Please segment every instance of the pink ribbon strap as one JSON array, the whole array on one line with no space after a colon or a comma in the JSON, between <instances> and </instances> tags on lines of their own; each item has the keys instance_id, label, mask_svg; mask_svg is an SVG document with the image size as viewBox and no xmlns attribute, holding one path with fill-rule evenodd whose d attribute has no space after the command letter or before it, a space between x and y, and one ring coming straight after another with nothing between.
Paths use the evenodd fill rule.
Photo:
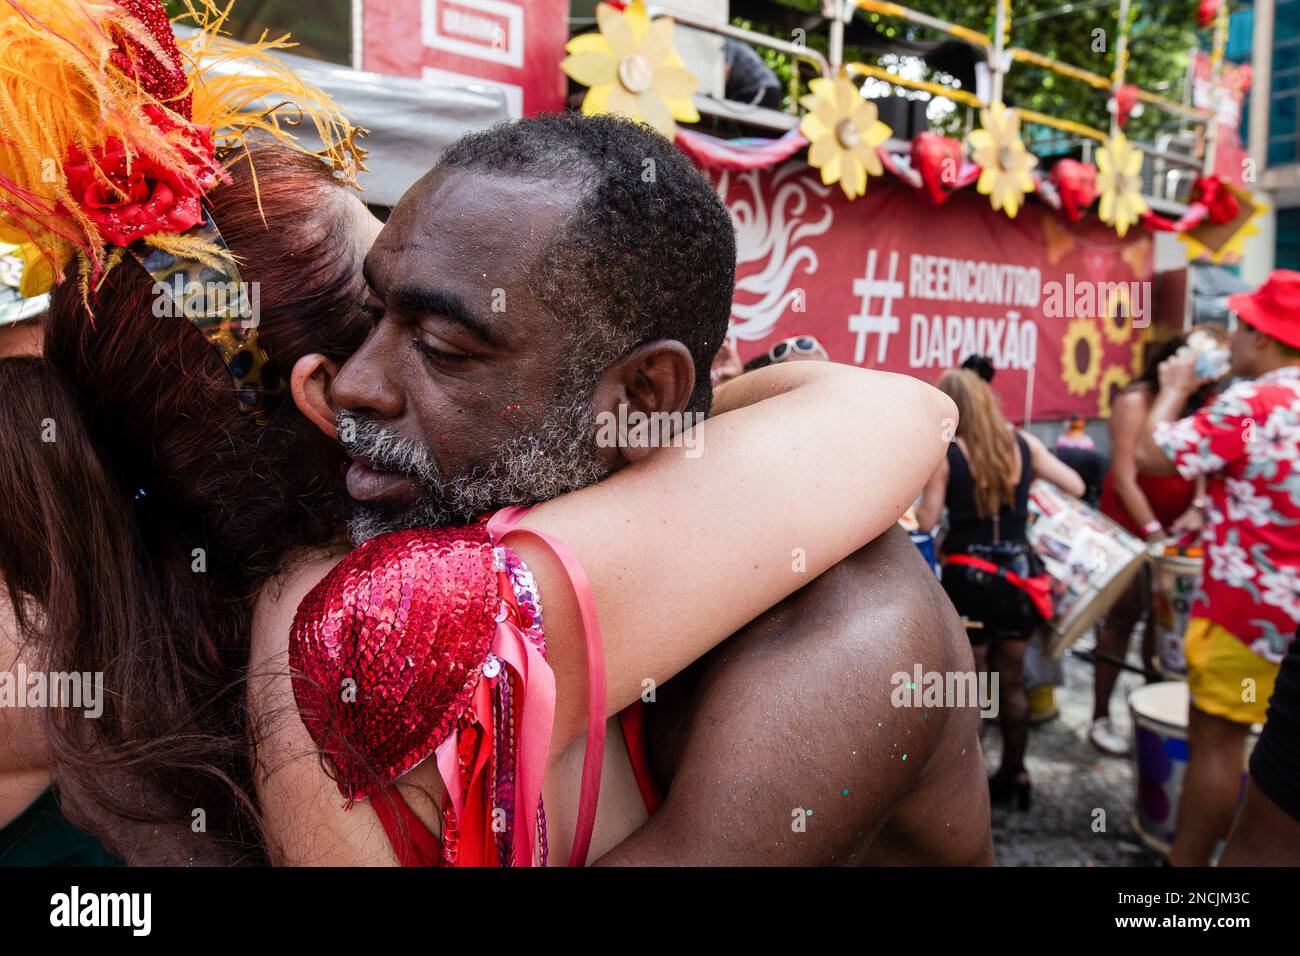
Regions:
<instances>
[{"instance_id":1,"label":"pink ribbon strap","mask_svg":"<svg viewBox=\"0 0 1300 956\"><path fill-rule=\"evenodd\" d=\"M588 680L587 733L576 829L569 862L570 866L580 867L585 865L593 832L598 802L604 749L606 721L606 682L602 638L590 584L579 560L566 545L545 533L517 525L530 508L514 506L499 510L488 522L487 531L495 543L514 533L527 534L538 540L552 552L564 568L577 600L586 645ZM554 689L552 684L550 713L553 717Z\"/></svg>"},{"instance_id":2,"label":"pink ribbon strap","mask_svg":"<svg viewBox=\"0 0 1300 956\"><path fill-rule=\"evenodd\" d=\"M517 627L507 621L498 625L492 652L518 675L523 696L518 734L519 758L515 790L514 853L515 866L536 859L538 807L542 794L542 785L548 754L555 704L554 675L538 648L524 637Z\"/></svg>"}]
</instances>

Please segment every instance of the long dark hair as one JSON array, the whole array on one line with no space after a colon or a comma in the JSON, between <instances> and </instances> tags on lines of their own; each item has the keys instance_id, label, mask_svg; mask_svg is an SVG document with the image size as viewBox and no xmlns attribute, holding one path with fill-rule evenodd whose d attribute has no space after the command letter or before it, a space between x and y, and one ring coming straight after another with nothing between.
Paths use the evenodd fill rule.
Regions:
<instances>
[{"instance_id":1,"label":"long dark hair","mask_svg":"<svg viewBox=\"0 0 1300 956\"><path fill-rule=\"evenodd\" d=\"M1133 381L1129 387L1143 387L1150 390L1150 394L1154 397L1159 391L1158 369L1161 364L1172 356L1187 343L1185 337L1177 333L1165 339L1144 345L1144 363L1142 371Z\"/></svg>"},{"instance_id":2,"label":"long dark hair","mask_svg":"<svg viewBox=\"0 0 1300 956\"><path fill-rule=\"evenodd\" d=\"M1147 344L1144 350L1145 363L1141 373L1129 384L1128 389L1145 389L1153 399L1159 393L1159 367L1163 362L1172 357L1188 342L1182 334L1174 334L1168 338ZM1190 398L1182 411L1183 415L1190 414L1203 405L1218 388L1217 383L1210 383L1200 387Z\"/></svg>"},{"instance_id":3,"label":"long dark hair","mask_svg":"<svg viewBox=\"0 0 1300 956\"><path fill-rule=\"evenodd\" d=\"M75 274L55 292L44 326L45 357L0 362L0 403L8 420L0 435L0 567L24 640L47 673L103 672L103 716L88 721L79 709L51 708L45 713L56 780L85 823L129 857L131 837L114 838L108 820L173 824L160 834L162 860L184 864L258 860L261 843L251 786L249 722L243 699L252 601L260 585L279 568L288 550L330 539L343 520L338 449L311 426L286 395L262 422L238 409L230 376L211 346L185 319L153 316L153 279L127 255L95 291L88 315ZM214 218L240 263L244 281L260 283L260 341L284 376L301 356L315 351L343 361L365 338L359 241L346 227L343 187L318 160L278 147L263 147L231 163L230 180L209 194Z\"/></svg>"}]
</instances>

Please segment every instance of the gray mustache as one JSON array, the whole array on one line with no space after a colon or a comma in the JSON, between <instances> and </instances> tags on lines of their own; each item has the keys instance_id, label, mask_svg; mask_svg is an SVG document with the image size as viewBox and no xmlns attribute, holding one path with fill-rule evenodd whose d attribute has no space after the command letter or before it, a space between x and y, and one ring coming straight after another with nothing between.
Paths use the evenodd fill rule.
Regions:
<instances>
[{"instance_id":1,"label":"gray mustache","mask_svg":"<svg viewBox=\"0 0 1300 956\"><path fill-rule=\"evenodd\" d=\"M424 484L437 482L439 471L430 449L417 440L399 435L396 431L379 425L356 413L346 410L339 413L337 425L340 443L350 456L363 459L378 470L401 474Z\"/></svg>"}]
</instances>

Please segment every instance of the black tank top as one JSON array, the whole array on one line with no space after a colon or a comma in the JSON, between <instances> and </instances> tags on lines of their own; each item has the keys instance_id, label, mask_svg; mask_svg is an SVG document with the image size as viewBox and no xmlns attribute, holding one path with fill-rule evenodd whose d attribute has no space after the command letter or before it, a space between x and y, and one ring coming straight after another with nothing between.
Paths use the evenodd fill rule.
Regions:
<instances>
[{"instance_id":1,"label":"black tank top","mask_svg":"<svg viewBox=\"0 0 1300 956\"><path fill-rule=\"evenodd\" d=\"M948 446L947 457L950 472L945 501L949 511L950 530L943 544L944 551L951 554L963 552L970 545L992 543L995 539L994 519L980 518L976 510L974 494L974 481L967 459L955 441ZM1029 492L1032 476L1029 446L1018 431L1015 436L1021 459L1020 478L1014 490L1014 503L1011 507L1004 503L998 516L996 540L1004 542L1025 542Z\"/></svg>"}]
</instances>

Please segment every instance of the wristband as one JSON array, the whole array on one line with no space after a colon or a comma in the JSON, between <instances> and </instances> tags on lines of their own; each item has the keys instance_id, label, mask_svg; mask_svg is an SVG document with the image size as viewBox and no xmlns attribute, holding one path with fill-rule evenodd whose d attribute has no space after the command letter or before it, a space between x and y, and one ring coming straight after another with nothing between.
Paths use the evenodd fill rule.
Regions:
<instances>
[{"instance_id":1,"label":"wristband","mask_svg":"<svg viewBox=\"0 0 1300 956\"><path fill-rule=\"evenodd\" d=\"M1207 510L1207 501L1205 497L1197 497L1191 501L1191 507L1195 509L1203 512Z\"/></svg>"},{"instance_id":2,"label":"wristband","mask_svg":"<svg viewBox=\"0 0 1300 956\"><path fill-rule=\"evenodd\" d=\"M1157 520L1153 519L1142 527L1142 533L1144 537L1150 537L1164 533L1164 526Z\"/></svg>"}]
</instances>

